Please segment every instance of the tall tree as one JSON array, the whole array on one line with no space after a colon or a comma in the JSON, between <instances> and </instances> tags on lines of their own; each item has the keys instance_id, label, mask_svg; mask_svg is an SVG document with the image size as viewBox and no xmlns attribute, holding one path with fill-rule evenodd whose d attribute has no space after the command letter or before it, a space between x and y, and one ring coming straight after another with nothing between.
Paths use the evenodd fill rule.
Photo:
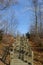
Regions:
<instances>
[{"instance_id":1,"label":"tall tree","mask_svg":"<svg viewBox=\"0 0 43 65\"><path fill-rule=\"evenodd\" d=\"M37 16L38 4L38 0L32 0L33 2L34 7L35 17L35 31L37 35L38 29L38 20Z\"/></svg>"},{"instance_id":2,"label":"tall tree","mask_svg":"<svg viewBox=\"0 0 43 65\"><path fill-rule=\"evenodd\" d=\"M42 8L41 9L42 4L40 2L39 4L39 16L40 22L39 31L39 35L42 36L43 30L42 32L43 28L43 20L42 22L43 17L42 19L43 15ZM42 1L42 3L43 3L43 2Z\"/></svg>"}]
</instances>

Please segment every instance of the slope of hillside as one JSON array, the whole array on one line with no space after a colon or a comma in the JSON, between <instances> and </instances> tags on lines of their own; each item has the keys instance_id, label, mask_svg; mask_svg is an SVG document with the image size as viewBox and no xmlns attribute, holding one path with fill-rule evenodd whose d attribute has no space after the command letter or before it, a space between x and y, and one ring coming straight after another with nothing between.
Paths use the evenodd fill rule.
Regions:
<instances>
[{"instance_id":1,"label":"slope of hillside","mask_svg":"<svg viewBox=\"0 0 43 65\"><path fill-rule=\"evenodd\" d=\"M6 47L10 48L8 47L13 44L15 42L15 38L13 36L4 34L3 37L2 41L0 43L0 64L2 65L6 65L5 62L8 64L9 64L10 58L9 54L6 49L8 48ZM5 57L6 55L6 60L4 62L2 61ZM8 53L7 55L5 54ZM9 50L8 49L8 51L9 51ZM3 55L4 55L4 56L3 57ZM1 59L2 59L2 60L1 61Z\"/></svg>"},{"instance_id":2,"label":"slope of hillside","mask_svg":"<svg viewBox=\"0 0 43 65\"><path fill-rule=\"evenodd\" d=\"M38 46L38 44L32 41L30 41L30 46L33 52L33 64L36 65L43 65L43 38L42 40L41 38L42 46ZM37 41L36 40L36 42L37 42Z\"/></svg>"}]
</instances>

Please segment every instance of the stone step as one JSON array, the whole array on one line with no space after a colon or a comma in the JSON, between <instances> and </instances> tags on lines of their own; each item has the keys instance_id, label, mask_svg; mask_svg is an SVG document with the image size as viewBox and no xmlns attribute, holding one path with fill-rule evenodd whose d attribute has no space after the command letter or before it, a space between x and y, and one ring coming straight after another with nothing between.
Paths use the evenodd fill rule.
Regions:
<instances>
[{"instance_id":1,"label":"stone step","mask_svg":"<svg viewBox=\"0 0 43 65\"><path fill-rule=\"evenodd\" d=\"M28 65L28 63L26 63L19 59L12 59L10 65Z\"/></svg>"}]
</instances>

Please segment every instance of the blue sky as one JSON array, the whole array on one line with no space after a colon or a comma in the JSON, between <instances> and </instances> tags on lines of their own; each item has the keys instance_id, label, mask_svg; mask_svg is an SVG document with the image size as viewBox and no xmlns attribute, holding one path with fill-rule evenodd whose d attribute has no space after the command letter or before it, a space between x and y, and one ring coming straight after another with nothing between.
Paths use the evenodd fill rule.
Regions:
<instances>
[{"instance_id":1,"label":"blue sky","mask_svg":"<svg viewBox=\"0 0 43 65\"><path fill-rule=\"evenodd\" d=\"M19 0L19 4L16 9L15 12L16 10L16 14L18 18L19 22L20 25L18 26L20 31L22 32L20 33L24 33L28 31L29 31L30 27L31 23L32 25L33 19L33 15L34 15L32 10L31 12L32 4L31 0ZM21 27L20 28L20 26L21 26Z\"/></svg>"},{"instance_id":2,"label":"blue sky","mask_svg":"<svg viewBox=\"0 0 43 65\"><path fill-rule=\"evenodd\" d=\"M22 34L28 32L26 31L30 31L30 26L33 22L34 18L34 14L32 10L33 10L32 6L33 8L32 3L32 1L30 0L18 0L18 4L14 5L12 5L8 8L6 10L0 11L0 15L2 15L2 19L1 17L0 19L2 23L3 20L8 21L9 25L9 29L11 32L10 28L11 20L12 16L14 16L14 21L16 19L18 23L17 28L18 31L22 33ZM14 26L12 29L13 33L14 31Z\"/></svg>"}]
</instances>

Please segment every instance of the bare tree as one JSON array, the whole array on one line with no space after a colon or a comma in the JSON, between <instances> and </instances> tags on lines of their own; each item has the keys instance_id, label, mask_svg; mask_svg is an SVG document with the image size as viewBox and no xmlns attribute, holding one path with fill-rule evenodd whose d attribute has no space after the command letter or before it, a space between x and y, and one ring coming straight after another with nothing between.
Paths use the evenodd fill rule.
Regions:
<instances>
[{"instance_id":1,"label":"bare tree","mask_svg":"<svg viewBox=\"0 0 43 65\"><path fill-rule=\"evenodd\" d=\"M18 1L16 0L0 0L0 10L3 10L7 8L8 6L9 8L9 4L10 6L13 2L14 4Z\"/></svg>"},{"instance_id":2,"label":"bare tree","mask_svg":"<svg viewBox=\"0 0 43 65\"><path fill-rule=\"evenodd\" d=\"M40 21L39 32L40 37L42 37L42 36L43 30L42 32L43 28L43 21L42 20L43 14L41 10L41 8L42 4L40 2L39 5L39 17Z\"/></svg>"},{"instance_id":3,"label":"bare tree","mask_svg":"<svg viewBox=\"0 0 43 65\"><path fill-rule=\"evenodd\" d=\"M13 35L16 33L18 25L18 22L15 16L14 17L14 13L12 13L10 24L10 33Z\"/></svg>"},{"instance_id":4,"label":"bare tree","mask_svg":"<svg viewBox=\"0 0 43 65\"><path fill-rule=\"evenodd\" d=\"M31 30L31 34L34 36L31 36L33 41L34 38L34 42L36 43L36 46L40 46L42 44L40 36L42 36L42 18L41 7L39 3L38 5L38 0L32 0L34 5L34 9L35 17L35 25L32 25ZM39 12L39 16L38 14ZM39 26L39 27L38 28L38 26Z\"/></svg>"},{"instance_id":5,"label":"bare tree","mask_svg":"<svg viewBox=\"0 0 43 65\"><path fill-rule=\"evenodd\" d=\"M39 0L32 0L34 7L35 19L35 27L34 25L35 29L34 31L37 37L37 35L41 35L42 31L42 27L43 29L42 24L42 18L41 5L43 4L39 3ZM39 14L38 15L38 13L39 13Z\"/></svg>"},{"instance_id":6,"label":"bare tree","mask_svg":"<svg viewBox=\"0 0 43 65\"><path fill-rule=\"evenodd\" d=\"M35 31L37 35L38 31L38 19L37 14L38 4L38 0L32 0L33 2L34 7L35 17L35 29L37 31Z\"/></svg>"},{"instance_id":7,"label":"bare tree","mask_svg":"<svg viewBox=\"0 0 43 65\"><path fill-rule=\"evenodd\" d=\"M11 21L10 23L8 23L8 20L2 20L0 27L3 27L4 30L6 33L9 32L9 33L14 34L14 32L16 31L17 28L18 22L17 22L17 19L15 19L14 12L12 12ZM0 0L0 10L2 10L2 11L9 7L11 4L17 4L18 1L17 0ZM2 14L0 20L1 20L3 15ZM10 29L10 32L9 29ZM11 27L9 28L9 27ZM15 30L15 31L14 31Z\"/></svg>"}]
</instances>

